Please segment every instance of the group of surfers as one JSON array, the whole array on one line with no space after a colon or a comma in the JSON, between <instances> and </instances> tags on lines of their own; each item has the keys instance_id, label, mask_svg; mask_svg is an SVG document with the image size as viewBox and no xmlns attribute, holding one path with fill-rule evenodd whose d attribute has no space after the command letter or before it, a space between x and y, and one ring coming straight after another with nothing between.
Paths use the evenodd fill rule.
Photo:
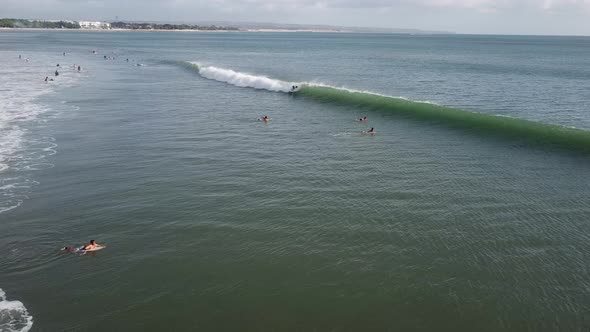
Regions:
<instances>
[{"instance_id":1,"label":"group of surfers","mask_svg":"<svg viewBox=\"0 0 590 332\"><path fill-rule=\"evenodd\" d=\"M56 66L57 68L55 72L54 71L54 76L59 76L59 69L64 68L59 65L61 64L57 64ZM74 64L73 67L74 71L77 69L78 72L81 72L81 66L79 65ZM50 81L54 81L54 79L53 78L49 78L49 76L46 76L44 80L46 82ZM65 57L65 53L64 51L64 55ZM20 54L19 57L20 59Z\"/></svg>"},{"instance_id":2,"label":"group of surfers","mask_svg":"<svg viewBox=\"0 0 590 332\"><path fill-rule=\"evenodd\" d=\"M271 121L271 119L266 115L258 119L258 121L267 122ZM360 133L365 134L375 134L376 132L373 126L371 129L367 131L363 131ZM357 122L368 122L368 120L366 116L354 120Z\"/></svg>"}]
</instances>

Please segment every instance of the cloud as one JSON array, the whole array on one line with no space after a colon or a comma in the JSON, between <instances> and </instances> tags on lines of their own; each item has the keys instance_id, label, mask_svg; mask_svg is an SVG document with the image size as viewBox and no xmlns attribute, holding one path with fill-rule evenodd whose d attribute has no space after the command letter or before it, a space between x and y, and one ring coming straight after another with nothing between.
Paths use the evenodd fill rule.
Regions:
<instances>
[{"instance_id":1,"label":"cloud","mask_svg":"<svg viewBox=\"0 0 590 332\"><path fill-rule=\"evenodd\" d=\"M590 0L543 0L542 8L549 11L553 10L566 9L581 9L585 10L590 11Z\"/></svg>"},{"instance_id":2,"label":"cloud","mask_svg":"<svg viewBox=\"0 0 590 332\"><path fill-rule=\"evenodd\" d=\"M438 8L469 8L473 9L496 8L520 8L543 9L551 9L563 7L574 8L590 8L590 0L366 0L362 1L360 0L211 0L209 1L199 1L199 5L224 6L245 6L269 8L297 7L301 8L308 7L335 8L372 8L406 6L418 6ZM179 1L168 1L169 2L194 3L194 1L181 0ZM102 0L106 1L118 2L113 0ZM60 0L63 1L73 1L71 0Z\"/></svg>"},{"instance_id":3,"label":"cloud","mask_svg":"<svg viewBox=\"0 0 590 332\"><path fill-rule=\"evenodd\" d=\"M581 34L590 35L590 0L0 0L1 16L26 18L87 20L114 20L117 15L121 20L201 22L210 21L239 21L338 25L349 26L368 26L438 30L475 33L564 34Z\"/></svg>"},{"instance_id":4,"label":"cloud","mask_svg":"<svg viewBox=\"0 0 590 332\"><path fill-rule=\"evenodd\" d=\"M186 8L218 10L238 9L243 10L256 10L273 11L291 9L319 8L326 9L334 8L341 9L352 8L381 9L386 8L395 9L401 6L406 7L444 9L462 9L482 11L515 10L543 10L547 11L560 10L573 10L577 9L590 10L590 0L141 0L130 0L122 2L121 0L1 0L5 4L18 4L23 7L30 7L39 6L43 7L64 5L80 7L107 7L115 9L128 2L143 6L153 6L159 8Z\"/></svg>"},{"instance_id":5,"label":"cloud","mask_svg":"<svg viewBox=\"0 0 590 332\"><path fill-rule=\"evenodd\" d=\"M541 10L545 11L564 10L590 10L590 0L212 0L206 1L202 0L197 2L199 6L211 8L228 9L278 11L282 10L311 8L330 9L353 9L357 8L374 9L395 9L400 7L429 8L442 10L447 9L460 9L482 11L523 10L534 11ZM184 0L168 1L175 2L178 6L195 4L195 1ZM117 0L102 0L105 1L117 3ZM73 1L71 0L59 0L63 1Z\"/></svg>"}]
</instances>

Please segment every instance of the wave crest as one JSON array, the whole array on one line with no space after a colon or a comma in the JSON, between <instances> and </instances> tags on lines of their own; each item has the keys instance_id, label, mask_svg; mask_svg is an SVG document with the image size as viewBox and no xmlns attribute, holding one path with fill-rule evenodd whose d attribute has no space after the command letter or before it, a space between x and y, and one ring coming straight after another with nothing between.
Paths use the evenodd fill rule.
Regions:
<instances>
[{"instance_id":1,"label":"wave crest","mask_svg":"<svg viewBox=\"0 0 590 332\"><path fill-rule=\"evenodd\" d=\"M235 71L230 69L226 69L213 66L202 66L196 63L192 63L197 68L200 75L206 78L226 83L240 87L247 87L277 92L290 92L294 83L269 78L265 76L254 75Z\"/></svg>"}]
</instances>

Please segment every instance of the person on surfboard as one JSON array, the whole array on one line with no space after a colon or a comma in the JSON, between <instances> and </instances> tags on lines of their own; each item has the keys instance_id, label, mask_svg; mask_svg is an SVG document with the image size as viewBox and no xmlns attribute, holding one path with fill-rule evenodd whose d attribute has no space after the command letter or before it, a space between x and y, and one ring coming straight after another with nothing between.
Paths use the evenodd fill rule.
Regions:
<instances>
[{"instance_id":1,"label":"person on surfboard","mask_svg":"<svg viewBox=\"0 0 590 332\"><path fill-rule=\"evenodd\" d=\"M80 250L89 250L94 249L98 247L101 247L102 245L96 243L95 240L90 240L90 243L81 247Z\"/></svg>"},{"instance_id":2,"label":"person on surfboard","mask_svg":"<svg viewBox=\"0 0 590 332\"><path fill-rule=\"evenodd\" d=\"M96 249L101 249L106 246L96 243L95 240L90 240L90 244L84 245L80 247L76 247L70 246L62 247L61 250L71 252L89 251L93 251Z\"/></svg>"}]
</instances>

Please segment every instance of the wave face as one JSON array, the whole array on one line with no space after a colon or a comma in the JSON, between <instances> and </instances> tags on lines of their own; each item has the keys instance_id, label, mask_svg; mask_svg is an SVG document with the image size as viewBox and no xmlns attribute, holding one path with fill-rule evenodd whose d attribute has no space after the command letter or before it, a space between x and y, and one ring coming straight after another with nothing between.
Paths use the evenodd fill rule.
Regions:
<instances>
[{"instance_id":1,"label":"wave face","mask_svg":"<svg viewBox=\"0 0 590 332\"><path fill-rule=\"evenodd\" d=\"M27 332L33 327L33 317L28 312L22 302L15 300L11 301L7 301L5 292L0 287L0 331L5 332Z\"/></svg>"},{"instance_id":2,"label":"wave face","mask_svg":"<svg viewBox=\"0 0 590 332\"><path fill-rule=\"evenodd\" d=\"M349 105L353 105L371 110L393 112L412 118L429 121L436 121L454 127L467 129L481 133L499 134L505 137L524 139L528 142L535 144L548 144L590 152L590 131L583 130L556 125L503 116L499 116L456 109L425 102L420 102L370 93L324 86L304 85L298 94L322 102Z\"/></svg>"},{"instance_id":3,"label":"wave face","mask_svg":"<svg viewBox=\"0 0 590 332\"><path fill-rule=\"evenodd\" d=\"M197 63L188 63L191 65L198 71L200 75L206 78L226 83L240 87L247 87L277 92L290 92L294 83L273 79L263 76L254 75L233 71L235 70L221 68L213 66L202 66Z\"/></svg>"},{"instance_id":4,"label":"wave face","mask_svg":"<svg viewBox=\"0 0 590 332\"><path fill-rule=\"evenodd\" d=\"M569 149L590 153L590 131L503 116L499 116L462 110L426 102L413 101L399 97L386 96L375 93L348 89L313 83L299 83L287 82L211 66L201 66L197 63L184 62L184 65L198 71L200 75L206 78L228 83L236 86L253 88L279 92L291 92L291 86L296 85L302 87L294 94L325 103L330 103L344 105L350 105L375 111L391 112L415 119L443 123L450 127L467 129L474 132L486 134L495 134L509 138L523 139L532 144L554 145Z\"/></svg>"}]
</instances>

